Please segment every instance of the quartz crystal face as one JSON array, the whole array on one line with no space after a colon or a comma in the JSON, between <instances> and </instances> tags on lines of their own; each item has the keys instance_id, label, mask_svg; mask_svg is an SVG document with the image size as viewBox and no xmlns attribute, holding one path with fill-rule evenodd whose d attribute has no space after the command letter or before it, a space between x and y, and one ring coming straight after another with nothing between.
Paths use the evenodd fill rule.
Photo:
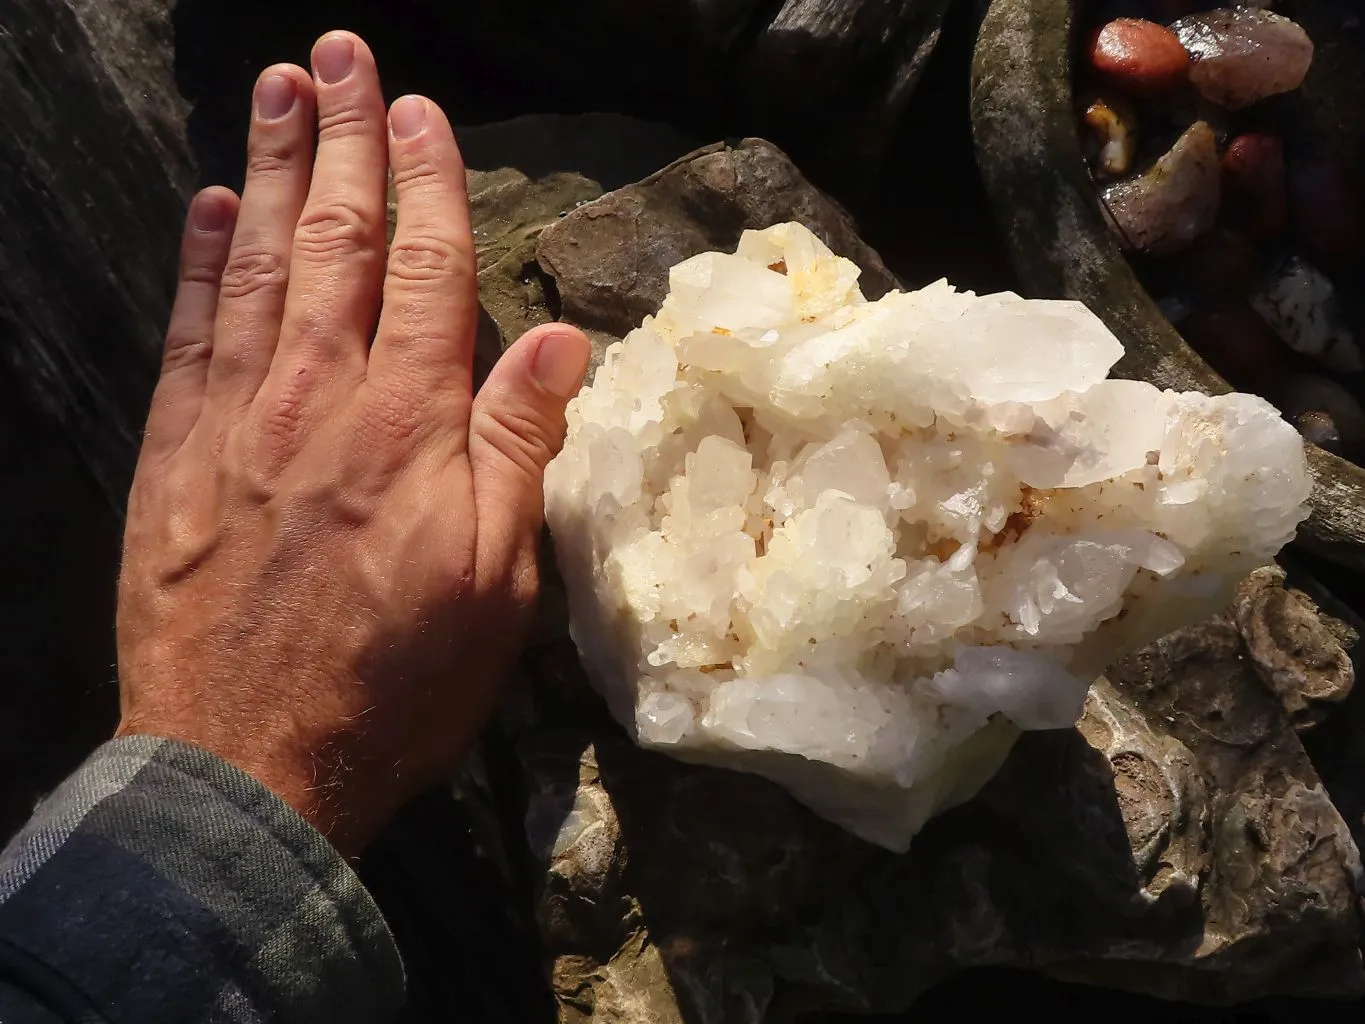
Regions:
<instances>
[{"instance_id":1,"label":"quartz crystal face","mask_svg":"<svg viewBox=\"0 0 1365 1024\"><path fill-rule=\"evenodd\" d=\"M744 233L736 253L703 253L674 266L662 308L609 350L593 381L569 406L566 444L545 475L546 510L570 601L572 633L591 681L638 743L682 758L767 775L820 814L870 841L902 851L930 816L973 795L1000 766L1020 730L1068 728L1077 720L1090 682L1115 657L1220 608L1240 576L1271 559L1305 518L1309 484L1301 438L1268 403L1252 395L1177 394L1140 382L1105 379L1123 348L1097 317L1079 303L957 292L945 282L867 302L857 287L858 270L797 223Z\"/></svg>"}]
</instances>

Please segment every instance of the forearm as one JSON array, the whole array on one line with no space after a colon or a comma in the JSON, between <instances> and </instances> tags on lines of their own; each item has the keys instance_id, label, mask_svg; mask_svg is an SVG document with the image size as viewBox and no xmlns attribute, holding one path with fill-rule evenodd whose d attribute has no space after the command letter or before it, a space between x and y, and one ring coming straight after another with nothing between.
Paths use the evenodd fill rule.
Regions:
<instances>
[{"instance_id":1,"label":"forearm","mask_svg":"<svg viewBox=\"0 0 1365 1024\"><path fill-rule=\"evenodd\" d=\"M348 866L323 837L260 784L199 748L149 737L127 737L105 745L49 799L0 858L0 1004L29 1002L35 1009L22 1020L197 1021L373 1022L391 1018L402 1000L402 974L397 952L377 908Z\"/></svg>"}]
</instances>

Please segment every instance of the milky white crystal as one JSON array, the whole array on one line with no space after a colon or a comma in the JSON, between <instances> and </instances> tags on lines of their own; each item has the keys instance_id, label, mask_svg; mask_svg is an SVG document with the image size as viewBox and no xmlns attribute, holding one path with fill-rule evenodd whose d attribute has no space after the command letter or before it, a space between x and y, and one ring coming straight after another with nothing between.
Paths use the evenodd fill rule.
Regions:
<instances>
[{"instance_id":1,"label":"milky white crystal","mask_svg":"<svg viewBox=\"0 0 1365 1024\"><path fill-rule=\"evenodd\" d=\"M572 632L592 682L639 744L680 757L767 775L817 812L869 840L902 851L930 815L972 796L1001 765L1019 730L1067 728L1077 720L1089 682L1115 656L1218 608L1241 575L1272 558L1305 516L1309 485L1300 435L1258 396L1165 393L1146 383L1105 379L1122 346L1081 303L957 292L944 282L868 303L857 288L858 270L797 223L745 233L735 254L705 253L673 267L664 306L609 352L593 383L570 404L566 447L545 474L547 513L570 598Z\"/></svg>"}]
</instances>

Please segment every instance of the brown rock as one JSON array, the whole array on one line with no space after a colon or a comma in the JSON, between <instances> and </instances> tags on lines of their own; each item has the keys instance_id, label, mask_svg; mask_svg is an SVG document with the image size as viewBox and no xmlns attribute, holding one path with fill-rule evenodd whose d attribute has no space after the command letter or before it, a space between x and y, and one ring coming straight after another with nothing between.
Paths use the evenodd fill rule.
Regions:
<instances>
[{"instance_id":1,"label":"brown rock","mask_svg":"<svg viewBox=\"0 0 1365 1024\"><path fill-rule=\"evenodd\" d=\"M1231 206L1233 215L1244 223L1246 231L1254 238L1269 241L1281 236L1286 228L1288 205L1286 173L1283 144L1279 137L1271 134L1256 132L1239 135L1230 141L1220 160L1221 176L1224 201Z\"/></svg>"},{"instance_id":2,"label":"brown rock","mask_svg":"<svg viewBox=\"0 0 1365 1024\"><path fill-rule=\"evenodd\" d=\"M1097 97L1083 104L1083 122L1090 131L1087 140L1087 153L1096 176L1103 178L1116 178L1127 174L1131 171L1138 140L1136 113L1117 97Z\"/></svg>"},{"instance_id":3,"label":"brown rock","mask_svg":"<svg viewBox=\"0 0 1365 1024\"><path fill-rule=\"evenodd\" d=\"M1091 42L1089 57L1092 67L1116 88L1137 95L1151 95L1169 91L1186 79L1190 59L1179 39L1169 29L1150 21L1132 18L1118 18L1101 27Z\"/></svg>"},{"instance_id":4,"label":"brown rock","mask_svg":"<svg viewBox=\"0 0 1365 1024\"><path fill-rule=\"evenodd\" d=\"M1285 572L1274 566L1255 571L1240 585L1234 606L1237 624L1256 672L1279 700L1297 729L1310 727L1323 719L1329 706L1345 700L1354 685L1354 666L1336 631L1323 618L1317 607L1303 591L1284 588Z\"/></svg>"},{"instance_id":5,"label":"brown rock","mask_svg":"<svg viewBox=\"0 0 1365 1024\"><path fill-rule=\"evenodd\" d=\"M859 284L868 298L878 298L897 284L874 251L860 240L851 217L833 200L814 189L780 150L764 140L746 139L736 145L716 144L690 154L641 181L584 206L540 235L536 253L541 264L556 280L565 320L620 337L658 310L666 294L669 268L690 256L710 250L734 250L744 229L795 220L806 225L835 251L848 256L864 270Z\"/></svg>"},{"instance_id":6,"label":"brown rock","mask_svg":"<svg viewBox=\"0 0 1365 1024\"><path fill-rule=\"evenodd\" d=\"M1221 160L1224 187L1234 196L1258 196L1283 188L1286 178L1283 143L1277 135L1261 132L1249 132L1237 136L1228 143Z\"/></svg>"}]
</instances>

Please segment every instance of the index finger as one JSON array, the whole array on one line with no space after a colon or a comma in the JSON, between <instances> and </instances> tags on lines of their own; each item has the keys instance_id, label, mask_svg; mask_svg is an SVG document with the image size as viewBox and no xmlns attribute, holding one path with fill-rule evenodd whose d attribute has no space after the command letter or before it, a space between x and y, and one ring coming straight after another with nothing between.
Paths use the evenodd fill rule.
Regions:
<instances>
[{"instance_id":1,"label":"index finger","mask_svg":"<svg viewBox=\"0 0 1365 1024\"><path fill-rule=\"evenodd\" d=\"M371 352L367 384L414 407L440 402L442 419L453 414L461 430L467 430L472 391L472 358L478 311L475 252L470 225L464 166L447 118L436 104L422 97L406 95L395 102L390 113L390 158L398 204L397 227L388 260L380 322Z\"/></svg>"}]
</instances>

